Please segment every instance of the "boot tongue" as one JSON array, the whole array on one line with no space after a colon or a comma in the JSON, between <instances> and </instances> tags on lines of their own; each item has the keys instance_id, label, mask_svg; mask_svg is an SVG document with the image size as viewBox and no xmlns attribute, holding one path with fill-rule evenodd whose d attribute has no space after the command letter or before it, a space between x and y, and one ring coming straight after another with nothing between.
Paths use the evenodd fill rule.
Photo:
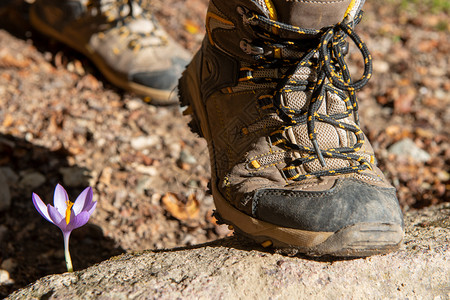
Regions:
<instances>
[{"instance_id":1,"label":"boot tongue","mask_svg":"<svg viewBox=\"0 0 450 300\"><path fill-rule=\"evenodd\" d=\"M284 0L272 0L277 16L277 21L291 25L309 29L320 29L338 23L342 21L349 6L352 0L344 0L340 1L332 0L302 1Z\"/></svg>"}]
</instances>

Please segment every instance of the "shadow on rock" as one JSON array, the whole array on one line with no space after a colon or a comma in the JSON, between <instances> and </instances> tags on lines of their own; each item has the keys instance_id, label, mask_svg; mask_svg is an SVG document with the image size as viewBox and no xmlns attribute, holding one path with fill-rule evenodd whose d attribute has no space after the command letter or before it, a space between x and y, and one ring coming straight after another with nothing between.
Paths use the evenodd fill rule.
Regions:
<instances>
[{"instance_id":1,"label":"shadow on rock","mask_svg":"<svg viewBox=\"0 0 450 300\"><path fill-rule=\"evenodd\" d=\"M52 203L54 188L58 182L64 185L71 199L75 198L88 184L89 170L68 164L69 153L64 149L51 150L30 143L25 140L9 135L0 135L0 187L2 196L0 200L0 270L4 278L0 282L0 296L5 296L35 280L46 275L66 272L65 266L62 234L58 228L41 217L32 204L31 193L36 192L45 203ZM101 228L95 225L89 224L74 231L71 236L70 247L73 264L75 270L83 269L110 257L124 252L114 241L104 236ZM10 280L4 279L8 272ZM75 175L75 179L69 175Z\"/></svg>"}]
</instances>

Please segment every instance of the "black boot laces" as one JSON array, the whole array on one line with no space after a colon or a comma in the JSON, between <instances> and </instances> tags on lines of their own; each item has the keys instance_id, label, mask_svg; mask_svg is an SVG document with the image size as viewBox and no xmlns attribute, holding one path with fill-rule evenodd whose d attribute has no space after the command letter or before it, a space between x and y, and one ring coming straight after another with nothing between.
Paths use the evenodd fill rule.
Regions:
<instances>
[{"instance_id":1,"label":"black boot laces","mask_svg":"<svg viewBox=\"0 0 450 300\"><path fill-rule=\"evenodd\" d=\"M362 11L350 22L342 22L335 25L318 30L305 29L275 21L261 15L247 11L241 10L244 22L250 25L262 39L245 44L246 52L253 55L257 63L245 74L241 74L241 78L257 83L268 82L276 83L276 87L273 93L261 96L258 101L261 108L274 111L283 122L282 126L270 135L272 143L288 150L296 151L307 154L292 160L283 168L283 172L288 180L300 181L312 177L331 176L359 172L372 168L366 158L356 153L360 150L364 143L364 135L359 125L358 106L355 91L361 89L370 79L372 71L372 65L371 56L365 44L352 28L361 21ZM317 133L315 126L317 121L327 123L339 128L352 132L357 137L357 142L351 147L342 147L326 149L320 149L317 140ZM348 50L347 36L355 43L362 55L364 62L364 73L358 81L352 81L344 56ZM300 174L297 168L303 164L319 160L322 167L326 167L325 158L334 158L346 160L352 162L347 166L342 168L321 170L305 174ZM298 109L287 106L282 103L282 94L295 91L311 91L311 99L307 108ZM346 105L346 111L333 114L323 114L318 112L319 108L325 99L328 92L337 94ZM282 135L289 129L307 123L308 137L314 147L294 144ZM280 68L288 69L280 78L252 78L251 69ZM297 70L306 67L313 69L318 76L314 82L299 80L294 77ZM300 58L281 58L279 53L286 50L301 52ZM280 32L288 33L296 38L280 39ZM354 117L354 124L345 123L342 119ZM373 164L373 155L370 160Z\"/></svg>"}]
</instances>

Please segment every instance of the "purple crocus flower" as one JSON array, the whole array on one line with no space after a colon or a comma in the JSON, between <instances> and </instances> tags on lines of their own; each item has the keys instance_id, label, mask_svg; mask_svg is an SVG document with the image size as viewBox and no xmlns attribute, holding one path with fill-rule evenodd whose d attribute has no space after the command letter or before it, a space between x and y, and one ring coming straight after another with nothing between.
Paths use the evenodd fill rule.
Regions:
<instances>
[{"instance_id":1,"label":"purple crocus flower","mask_svg":"<svg viewBox=\"0 0 450 300\"><path fill-rule=\"evenodd\" d=\"M58 183L54 192L54 207L49 204L46 206L37 194L33 193L32 196L33 204L38 211L45 219L59 227L63 233L66 262L67 268L69 272L73 271L69 250L69 238L72 231L73 230L84 225L88 222L90 216L96 208L97 202L92 200L93 196L92 188L88 187L80 193L75 202L71 202L68 197L66 190Z\"/></svg>"}]
</instances>

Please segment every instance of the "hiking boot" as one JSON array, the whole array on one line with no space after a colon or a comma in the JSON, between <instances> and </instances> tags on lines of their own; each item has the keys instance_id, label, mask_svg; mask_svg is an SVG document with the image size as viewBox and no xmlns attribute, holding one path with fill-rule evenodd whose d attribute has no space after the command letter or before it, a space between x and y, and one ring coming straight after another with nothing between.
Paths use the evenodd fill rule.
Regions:
<instances>
[{"instance_id":1,"label":"hiking boot","mask_svg":"<svg viewBox=\"0 0 450 300\"><path fill-rule=\"evenodd\" d=\"M110 82L119 87L143 96L145 101L157 104L172 104L177 102L177 94L174 90L181 74L191 56L179 45L170 38L150 13L144 10L140 5L140 1L134 0L36 0L30 11L30 21L35 28L45 34L63 43L87 56Z\"/></svg>"},{"instance_id":2,"label":"hiking boot","mask_svg":"<svg viewBox=\"0 0 450 300\"><path fill-rule=\"evenodd\" d=\"M360 128L355 91L363 87L371 75L371 57L366 47L353 29L361 17L361 1L337 1L233 0L227 1L211 0L206 19L207 34L200 49L184 72L179 83L179 91L182 105L187 106L185 113L192 114L191 128L207 140L211 161L211 184L218 220L233 226L235 231L266 246L272 246L287 252L299 252L314 256L328 255L357 257L385 253L398 248L403 238L403 219L395 191L377 167L373 149ZM344 57L349 48L348 40L358 47L364 59L364 73L360 79L352 82Z\"/></svg>"}]
</instances>

